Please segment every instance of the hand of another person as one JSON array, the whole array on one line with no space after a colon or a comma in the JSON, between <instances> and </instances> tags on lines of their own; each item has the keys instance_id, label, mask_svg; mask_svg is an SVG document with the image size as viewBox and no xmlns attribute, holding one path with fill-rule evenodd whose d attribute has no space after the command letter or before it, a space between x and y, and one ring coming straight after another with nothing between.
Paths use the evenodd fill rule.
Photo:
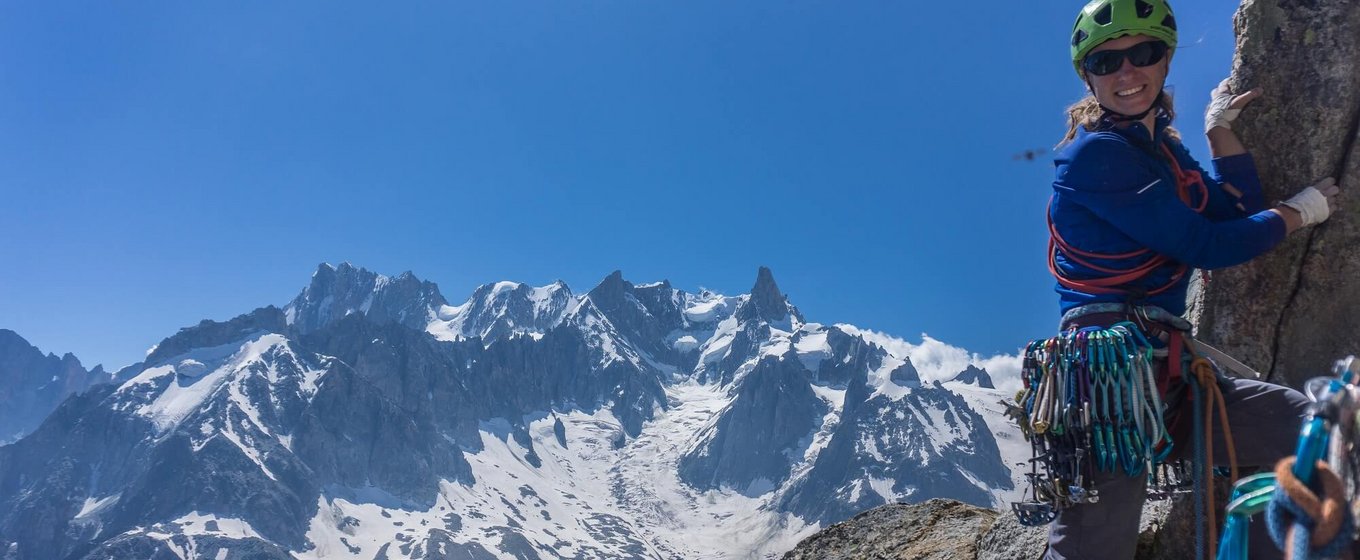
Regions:
<instances>
[{"instance_id":1,"label":"hand of another person","mask_svg":"<svg viewBox=\"0 0 1360 560\"><path fill-rule=\"evenodd\" d=\"M1305 188L1297 194L1282 203L1298 212L1303 221L1302 226L1316 225L1326 220L1336 207L1335 197L1339 194L1339 188L1332 177L1327 177L1316 185Z\"/></svg>"},{"instance_id":2,"label":"hand of another person","mask_svg":"<svg viewBox=\"0 0 1360 560\"><path fill-rule=\"evenodd\" d=\"M1231 123L1241 112L1242 108L1261 95L1260 90L1254 89L1240 95L1235 95L1231 92L1226 78L1211 92L1209 105L1206 109L1204 129L1206 133L1214 128L1219 127L1231 130Z\"/></svg>"}]
</instances>

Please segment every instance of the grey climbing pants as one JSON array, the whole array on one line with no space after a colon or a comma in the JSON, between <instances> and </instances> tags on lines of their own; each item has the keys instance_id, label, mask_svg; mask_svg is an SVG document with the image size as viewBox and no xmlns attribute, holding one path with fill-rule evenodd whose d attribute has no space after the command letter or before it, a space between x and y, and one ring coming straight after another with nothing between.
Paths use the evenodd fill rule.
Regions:
<instances>
[{"instance_id":1,"label":"grey climbing pants","mask_svg":"<svg viewBox=\"0 0 1360 560\"><path fill-rule=\"evenodd\" d=\"M1147 493L1145 476L1132 477L1119 473L1098 473L1094 487L1099 493L1098 503L1080 505L1063 510L1051 526L1046 560L1081 559L1122 560L1134 558L1139 532L1140 517ZM1251 380L1231 378L1221 381L1231 431L1234 435L1238 466L1271 468L1281 458L1292 455L1309 401L1303 394L1290 388ZM1282 553L1276 549L1266 533L1264 522L1251 523L1249 553L1252 560L1283 558ZM1213 458L1216 465L1227 466L1228 460L1221 428L1215 420Z\"/></svg>"}]
</instances>

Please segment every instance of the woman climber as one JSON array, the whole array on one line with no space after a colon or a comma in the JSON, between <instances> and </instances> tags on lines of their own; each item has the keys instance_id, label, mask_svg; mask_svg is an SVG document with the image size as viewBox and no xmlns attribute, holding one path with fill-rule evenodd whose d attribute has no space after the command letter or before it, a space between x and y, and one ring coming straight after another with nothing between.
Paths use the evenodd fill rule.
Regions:
<instances>
[{"instance_id":1,"label":"woman climber","mask_svg":"<svg viewBox=\"0 0 1360 560\"><path fill-rule=\"evenodd\" d=\"M1174 410L1178 402L1219 400L1231 433L1239 435L1235 451L1238 465L1268 467L1291 453L1308 400L1295 390L1262 382L1212 375L1209 382L1194 382L1191 362L1186 340L1190 325L1183 317L1192 269L1215 269L1244 263L1271 249L1289 234L1328 219L1339 189L1330 177L1274 207L1267 208L1253 161L1230 125L1260 91L1232 94L1226 80L1212 92L1204 123L1216 174L1204 173L1170 125L1175 115L1171 95L1163 89L1177 42L1176 22L1166 0L1093 0L1080 11L1071 38L1072 62L1090 95L1068 109L1069 130L1059 157L1048 216L1051 231L1050 268L1056 277L1063 333L1098 333L1130 322L1140 332L1128 336L1146 343L1158 387L1129 383L1122 399L1138 387L1148 387L1156 407L1131 401L1126 410ZM1175 454L1190 457L1190 438L1160 424L1163 418L1133 421L1109 412L1109 439L1052 441L1096 441L1092 446L1077 446L1093 458L1077 460L1076 486L1058 484L1054 490L1072 506L1054 508L1046 559L1132 558L1138 538L1140 512L1147 495L1146 468L1166 455L1155 456L1151 441L1173 433ZM1089 417L1100 399L1072 386L1047 389L1055 411L1064 407L1053 391ZM1215 422L1206 453L1215 465L1228 465L1229 446L1222 422ZM1118 376L1100 373L1092 356L1087 380L1100 394L1103 378L1117 395ZM1280 556L1268 539L1252 535L1252 559ZM1115 447L1143 436L1118 436L1119 425L1143 430L1147 444L1127 451ZM1113 469L1101 469L1095 448L1108 452ZM1099 432L1099 421L1084 424ZM1132 459L1117 467L1126 452Z\"/></svg>"}]
</instances>

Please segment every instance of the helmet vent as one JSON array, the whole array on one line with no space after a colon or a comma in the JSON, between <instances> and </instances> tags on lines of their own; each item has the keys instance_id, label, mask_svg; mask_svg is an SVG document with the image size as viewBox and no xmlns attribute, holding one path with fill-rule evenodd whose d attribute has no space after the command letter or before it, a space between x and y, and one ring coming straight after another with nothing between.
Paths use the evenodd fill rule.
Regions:
<instances>
[{"instance_id":1,"label":"helmet vent","mask_svg":"<svg viewBox=\"0 0 1360 560\"><path fill-rule=\"evenodd\" d=\"M1173 15L1169 14L1162 20L1161 25L1168 28L1172 30L1177 30L1175 19Z\"/></svg>"},{"instance_id":2,"label":"helmet vent","mask_svg":"<svg viewBox=\"0 0 1360 560\"><path fill-rule=\"evenodd\" d=\"M1154 8L1151 4L1142 0L1136 0L1135 4L1137 16L1140 18L1147 18L1152 15Z\"/></svg>"},{"instance_id":3,"label":"helmet vent","mask_svg":"<svg viewBox=\"0 0 1360 560\"><path fill-rule=\"evenodd\" d=\"M1102 26L1111 24L1112 18L1112 5L1107 3L1098 11L1093 15L1093 19L1097 24Z\"/></svg>"},{"instance_id":4,"label":"helmet vent","mask_svg":"<svg viewBox=\"0 0 1360 560\"><path fill-rule=\"evenodd\" d=\"M1081 44L1089 36L1086 32L1082 30L1078 30L1073 34L1072 45L1077 46Z\"/></svg>"}]
</instances>

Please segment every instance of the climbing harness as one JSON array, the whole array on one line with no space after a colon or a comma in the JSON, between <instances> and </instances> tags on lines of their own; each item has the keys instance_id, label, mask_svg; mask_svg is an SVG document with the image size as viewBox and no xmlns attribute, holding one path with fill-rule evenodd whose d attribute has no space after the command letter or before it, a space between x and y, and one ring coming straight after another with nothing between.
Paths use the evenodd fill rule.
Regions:
<instances>
[{"instance_id":1,"label":"climbing harness","mask_svg":"<svg viewBox=\"0 0 1360 560\"><path fill-rule=\"evenodd\" d=\"M1337 362L1333 376L1314 378L1305 385L1305 393L1313 403L1301 429L1295 455L1280 461L1273 472L1247 477L1236 484L1227 507L1223 541L1218 551L1218 560L1243 560L1247 558L1247 528L1253 515L1265 511L1268 531L1273 541L1292 560L1333 557L1346 553L1355 533L1355 520L1352 508L1360 481L1356 480L1355 451L1357 415L1360 411L1360 378L1352 367L1358 364L1353 356Z\"/></svg>"},{"instance_id":2,"label":"climbing harness","mask_svg":"<svg viewBox=\"0 0 1360 560\"><path fill-rule=\"evenodd\" d=\"M1220 373L1208 359L1194 355L1189 337L1179 330L1167 332L1167 348L1159 350L1145 334L1147 328L1124 319L1107 328L1093 327L1067 329L1055 337L1033 341L1025 349L1021 373L1024 386L1010 411L1034 449L1028 476L1032 499L1011 505L1022 525L1049 524L1063 509L1100 500L1094 485L1097 472L1147 477L1149 499L1162 499L1193 491L1197 523L1196 541L1200 559L1217 548L1216 513L1213 503L1215 470L1210 452L1214 447L1214 421L1220 424L1229 456L1229 475L1237 479L1235 448L1219 383ZM1192 452L1184 458L1173 455L1174 441L1165 419L1169 416L1182 423L1185 413L1173 414L1182 403L1188 405L1193 419L1189 432ZM1181 393L1178 403L1167 403L1162 397ZM1160 376L1157 365L1165 355L1166 369Z\"/></svg>"},{"instance_id":3,"label":"climbing harness","mask_svg":"<svg viewBox=\"0 0 1360 560\"><path fill-rule=\"evenodd\" d=\"M1021 374L1026 387L1017 396L1013 414L1033 449L1029 478L1034 500L1012 505L1022 524L1041 525L1049 522L1064 508L1100 500L1093 486L1095 472L1122 472L1129 476L1148 476L1161 481L1183 480L1159 468L1174 447L1163 419L1165 409L1158 387L1153 347L1136 324L1124 320L1108 328L1090 327L1065 331L1056 337L1033 341L1026 348Z\"/></svg>"},{"instance_id":4,"label":"climbing harness","mask_svg":"<svg viewBox=\"0 0 1360 560\"><path fill-rule=\"evenodd\" d=\"M1048 247L1048 265L1051 273L1061 285L1067 288L1093 294L1115 294L1135 296L1148 296L1160 294L1176 286L1191 268L1187 265L1175 262L1175 269L1170 278L1160 286L1144 291L1130 286L1154 273L1158 268L1173 263L1171 259L1148 248L1117 254L1098 253L1081 250L1065 240L1053 222L1051 213L1052 199L1049 200L1048 225L1050 236ZM1195 170L1183 170L1167 143L1162 143L1160 148L1176 180L1177 196L1185 205L1200 214L1207 206L1209 197L1207 187L1200 172ZM1105 275L1099 278L1081 279L1065 276L1057 262L1059 253L1069 262ZM1147 257L1141 264L1128 268L1116 268L1099 265L1095 261L1124 260ZM1192 195L1192 186L1196 195Z\"/></svg>"}]
</instances>

